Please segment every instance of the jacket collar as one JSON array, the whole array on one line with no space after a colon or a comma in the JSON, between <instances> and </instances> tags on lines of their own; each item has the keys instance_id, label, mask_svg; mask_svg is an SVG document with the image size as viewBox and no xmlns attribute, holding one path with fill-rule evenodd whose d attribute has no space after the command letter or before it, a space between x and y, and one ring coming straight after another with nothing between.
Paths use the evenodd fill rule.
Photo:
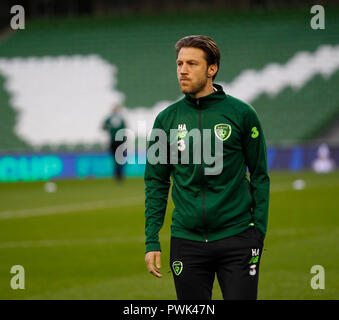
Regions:
<instances>
[{"instance_id":1,"label":"jacket collar","mask_svg":"<svg viewBox=\"0 0 339 320\"><path fill-rule=\"evenodd\" d=\"M188 94L185 94L184 101L189 105L195 108L202 109L208 108L210 106L226 98L226 95L221 85L215 84L213 84L213 86L216 90L216 91L206 96L198 98L199 99L193 98Z\"/></svg>"}]
</instances>

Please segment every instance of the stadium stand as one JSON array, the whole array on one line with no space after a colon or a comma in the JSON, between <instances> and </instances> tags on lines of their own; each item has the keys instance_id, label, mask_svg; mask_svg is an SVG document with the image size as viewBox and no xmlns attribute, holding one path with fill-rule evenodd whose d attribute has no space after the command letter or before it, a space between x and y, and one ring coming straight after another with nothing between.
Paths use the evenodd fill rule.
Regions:
<instances>
[{"instance_id":1,"label":"stadium stand","mask_svg":"<svg viewBox=\"0 0 339 320\"><path fill-rule=\"evenodd\" d=\"M334 143L337 141L339 141L339 115L336 115L333 120L328 127L327 126L324 130L317 138L319 141L323 141L331 143L335 144Z\"/></svg>"},{"instance_id":2,"label":"stadium stand","mask_svg":"<svg viewBox=\"0 0 339 320\"><path fill-rule=\"evenodd\" d=\"M326 30L312 30L309 23L310 15L307 10L288 10L284 12L213 13L178 15L173 14L95 18L55 18L47 20L34 19L27 22L25 30L11 33L0 42L0 107L1 125L0 152L53 148L96 149L104 143L105 139L100 129L100 122L109 110L112 102L117 101L124 103L129 126L134 129L138 120L147 119L147 128L152 122L156 113L181 96L176 80L174 44L180 38L188 34L208 34L216 40L222 52L221 67L216 82L222 83L229 94L240 97L235 88L238 81L243 81L240 87L245 100L253 105L261 118L268 144L275 145L305 143L316 137L339 112L339 43L338 39L339 23L339 11L332 11L326 14ZM267 92L272 83L278 83L273 92ZM258 79L264 84L265 88L257 88ZM287 68L292 65L294 69L289 76ZM278 75L284 72L286 77L280 81ZM257 90L251 97L251 90Z\"/></svg>"}]
</instances>

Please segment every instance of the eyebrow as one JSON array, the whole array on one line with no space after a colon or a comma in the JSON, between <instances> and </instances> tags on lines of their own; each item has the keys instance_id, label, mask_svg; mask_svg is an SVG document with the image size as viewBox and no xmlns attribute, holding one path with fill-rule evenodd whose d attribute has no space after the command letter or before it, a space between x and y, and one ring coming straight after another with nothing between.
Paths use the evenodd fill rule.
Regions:
<instances>
[{"instance_id":1,"label":"eyebrow","mask_svg":"<svg viewBox=\"0 0 339 320\"><path fill-rule=\"evenodd\" d=\"M198 64L199 61L194 59L190 59L190 60L185 61L188 62L197 62ZM178 59L176 60L177 64L180 60L182 63L182 60Z\"/></svg>"}]
</instances>

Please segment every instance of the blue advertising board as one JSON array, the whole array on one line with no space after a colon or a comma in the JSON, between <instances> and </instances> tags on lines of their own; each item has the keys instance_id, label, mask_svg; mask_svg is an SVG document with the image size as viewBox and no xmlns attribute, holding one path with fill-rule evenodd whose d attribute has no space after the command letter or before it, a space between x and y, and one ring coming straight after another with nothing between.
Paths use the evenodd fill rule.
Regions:
<instances>
[{"instance_id":1,"label":"blue advertising board","mask_svg":"<svg viewBox=\"0 0 339 320\"><path fill-rule=\"evenodd\" d=\"M108 154L104 152L98 152L94 153L58 153L10 154L4 154L0 155L0 182L33 181L45 181L53 179L94 178L108 177L113 175L113 166L112 157ZM298 171L312 168L313 161L317 158L318 146L308 147L297 146L292 148L268 148L267 153L268 166L269 170L285 170ZM136 155L126 161L128 162L124 166L124 174L129 177L143 176L145 168L145 155ZM330 148L330 157L339 165L339 147L335 148Z\"/></svg>"}]
</instances>

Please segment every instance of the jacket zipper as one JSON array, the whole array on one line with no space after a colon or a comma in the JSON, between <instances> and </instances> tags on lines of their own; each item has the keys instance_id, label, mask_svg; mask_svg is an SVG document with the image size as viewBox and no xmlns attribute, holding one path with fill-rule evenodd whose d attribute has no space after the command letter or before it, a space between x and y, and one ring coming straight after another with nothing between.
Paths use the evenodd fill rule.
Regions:
<instances>
[{"instance_id":1,"label":"jacket zipper","mask_svg":"<svg viewBox=\"0 0 339 320\"><path fill-rule=\"evenodd\" d=\"M203 142L202 129L202 111L200 107L199 109L199 126L201 137L201 156L200 161L201 161L200 165L201 175L202 173L202 178L204 177L203 162L203 155L202 146ZM205 186L206 185L202 184L202 188L203 204L203 215L205 231L204 235L205 239L205 242L208 242L208 234L206 217L205 202ZM197 106L199 106L199 99L197 99Z\"/></svg>"}]
</instances>

